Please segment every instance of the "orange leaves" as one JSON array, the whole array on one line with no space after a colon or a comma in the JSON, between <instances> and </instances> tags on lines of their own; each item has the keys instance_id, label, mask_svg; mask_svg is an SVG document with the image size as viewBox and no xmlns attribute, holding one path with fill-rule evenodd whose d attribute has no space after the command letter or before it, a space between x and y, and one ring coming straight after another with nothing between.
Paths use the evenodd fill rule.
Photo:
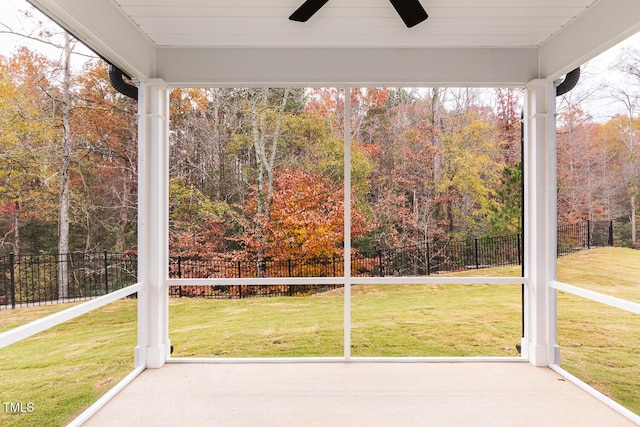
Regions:
<instances>
[{"instance_id":1,"label":"orange leaves","mask_svg":"<svg viewBox=\"0 0 640 427\"><path fill-rule=\"evenodd\" d=\"M343 209L341 189L330 185L323 177L311 175L291 168L286 167L278 171L274 184L275 189L270 208L270 220L267 225L267 229L272 238L271 251L276 257L285 257L289 255L322 257L334 255L338 245L343 239Z\"/></svg>"},{"instance_id":2,"label":"orange leaves","mask_svg":"<svg viewBox=\"0 0 640 427\"><path fill-rule=\"evenodd\" d=\"M344 224L343 219L344 211L342 186L333 184L325 177L289 167L285 167L275 171L273 195L269 205L269 213L260 217L256 216L256 198L258 193L254 188L250 200L244 208L244 216L245 234L240 238L246 250L251 253L279 259L285 259L309 257L329 257L340 253L344 237ZM360 213L353 212L353 228L354 234L362 233L366 228L364 218Z\"/></svg>"}]
</instances>

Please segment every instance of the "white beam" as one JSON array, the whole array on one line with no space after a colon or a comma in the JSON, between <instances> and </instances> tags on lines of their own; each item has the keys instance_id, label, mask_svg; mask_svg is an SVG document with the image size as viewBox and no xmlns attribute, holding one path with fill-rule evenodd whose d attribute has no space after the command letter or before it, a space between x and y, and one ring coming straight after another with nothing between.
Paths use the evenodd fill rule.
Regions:
<instances>
[{"instance_id":1,"label":"white beam","mask_svg":"<svg viewBox=\"0 0 640 427\"><path fill-rule=\"evenodd\" d=\"M529 279L525 295L525 324L526 352L531 363L537 366L546 366L556 362L557 349L555 345L555 290L551 289L550 282L555 279L556 245L556 161L555 112L555 88L551 80L535 80L526 85L527 97L525 116L524 167L525 193L525 217L524 221L525 233L525 276Z\"/></svg>"},{"instance_id":2,"label":"white beam","mask_svg":"<svg viewBox=\"0 0 640 427\"><path fill-rule=\"evenodd\" d=\"M168 251L168 160L169 110L167 85L164 81L156 79L141 80L139 92L139 105L138 212L138 280L145 286L140 299L140 310L146 314L146 331L142 329L136 354L137 364L141 366L143 359L147 368L159 368L165 363L170 347L168 339L168 304L167 279Z\"/></svg>"},{"instance_id":3,"label":"white beam","mask_svg":"<svg viewBox=\"0 0 640 427\"><path fill-rule=\"evenodd\" d=\"M351 266L351 199L352 186L351 173L351 117L352 113L351 96L352 88L348 86L344 88L344 113L343 117L344 133L344 183L343 190L344 224L343 230L344 246L344 286L344 326L343 324L344 334L343 343L345 360L350 360L351 356L351 315L352 311L351 278L352 273Z\"/></svg>"},{"instance_id":4,"label":"white beam","mask_svg":"<svg viewBox=\"0 0 640 427\"><path fill-rule=\"evenodd\" d=\"M600 0L579 17L540 47L540 78L556 79L579 66L634 34L640 30L640 0Z\"/></svg>"},{"instance_id":5,"label":"white beam","mask_svg":"<svg viewBox=\"0 0 640 427\"><path fill-rule=\"evenodd\" d=\"M400 284L407 285L472 285L476 284L487 285L519 285L528 283L528 279L519 276L491 277L487 276L471 277L454 277L435 275L428 276L403 276L369 277L351 276L351 284L380 285L396 285ZM339 285L344 283L344 277L309 277L257 278L242 278L242 284L251 286L284 284L289 285L303 285L316 284ZM238 278L181 278L167 280L168 285L173 286L185 285L206 286L237 286Z\"/></svg>"},{"instance_id":6,"label":"white beam","mask_svg":"<svg viewBox=\"0 0 640 427\"><path fill-rule=\"evenodd\" d=\"M551 285L554 289L569 293L569 294L574 295L612 307L627 311L634 314L640 315L640 303L633 302L628 300L597 292L591 290L576 286L557 281L551 282Z\"/></svg>"},{"instance_id":7,"label":"white beam","mask_svg":"<svg viewBox=\"0 0 640 427\"><path fill-rule=\"evenodd\" d=\"M140 78L149 78L154 76L155 58L155 45L131 23L112 1L62 0L27 0L35 7L56 22L75 37L108 61L112 63L133 77Z\"/></svg>"},{"instance_id":8,"label":"white beam","mask_svg":"<svg viewBox=\"0 0 640 427\"><path fill-rule=\"evenodd\" d=\"M315 49L285 48L260 49L250 48L193 48L189 49L159 48L157 52L157 62L158 76L173 86L271 86L275 85L302 86L337 86L347 84L362 86L389 85L408 86L431 86L436 85L459 86L508 86L521 87L531 80L537 78L538 66L538 50L529 48L517 49L484 48L480 49L414 49L319 48Z\"/></svg>"},{"instance_id":9,"label":"white beam","mask_svg":"<svg viewBox=\"0 0 640 427\"><path fill-rule=\"evenodd\" d=\"M141 290L142 286L138 283L72 307L7 331L0 334L0 349L66 322L130 295Z\"/></svg>"}]
</instances>

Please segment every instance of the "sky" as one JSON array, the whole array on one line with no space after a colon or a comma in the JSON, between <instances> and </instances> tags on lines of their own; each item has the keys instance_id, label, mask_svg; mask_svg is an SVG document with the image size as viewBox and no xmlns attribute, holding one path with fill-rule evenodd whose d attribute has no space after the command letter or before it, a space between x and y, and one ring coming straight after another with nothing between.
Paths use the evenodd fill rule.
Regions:
<instances>
[{"instance_id":1,"label":"sky","mask_svg":"<svg viewBox=\"0 0 640 427\"><path fill-rule=\"evenodd\" d=\"M40 21L51 28L55 31L60 31L59 27L51 21L44 15L34 8L25 0L0 0L2 4L0 11L0 31L5 31L8 29L1 24L9 26L12 31L28 34L33 32L34 22ZM38 42L22 37L5 34L0 34L0 55L9 56L20 46L25 46L32 50L48 56L53 59L59 59L61 55L61 51L43 43ZM86 60L86 56L96 56L93 52L82 45L75 50L82 55L76 55L72 60L72 66L79 69ZM24 19L22 15L21 11L28 11L33 14L33 19Z\"/></svg>"},{"instance_id":2,"label":"sky","mask_svg":"<svg viewBox=\"0 0 640 427\"><path fill-rule=\"evenodd\" d=\"M622 77L612 68L622 51L630 47L634 47L640 50L640 32L590 61L582 66L582 74L579 84L569 95L573 100L582 98L581 105L585 111L593 117L596 121L603 122L617 113L624 112L623 108L606 96L606 89L596 89L604 84L615 82L621 82ZM28 32L27 21L21 22L20 10L31 10L35 19L50 22L46 17L36 10L25 0L2 0L2 8L0 8L0 23L8 25L14 30ZM25 45L31 49L56 59L60 58L60 51L39 43L22 38L4 34L0 34L0 55L8 56L20 45ZM81 67L86 58L82 56L75 56L73 67ZM89 49L80 50L78 51L87 55L94 55Z\"/></svg>"}]
</instances>

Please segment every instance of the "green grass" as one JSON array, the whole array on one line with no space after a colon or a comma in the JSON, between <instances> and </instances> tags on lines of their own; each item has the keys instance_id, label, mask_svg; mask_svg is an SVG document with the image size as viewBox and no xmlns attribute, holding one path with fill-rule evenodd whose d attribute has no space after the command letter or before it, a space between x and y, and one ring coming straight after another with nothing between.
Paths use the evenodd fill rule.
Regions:
<instances>
[{"instance_id":1,"label":"green grass","mask_svg":"<svg viewBox=\"0 0 640 427\"><path fill-rule=\"evenodd\" d=\"M21 402L25 408L28 402L33 403L33 412L11 413L0 407L0 425L31 426L54 426L67 424L129 373L133 368L133 350L136 344L137 304L135 300L121 300L0 350L0 402ZM11 310L0 313L2 325L13 323L17 317L21 324L27 313L38 316L48 312L40 307Z\"/></svg>"},{"instance_id":2,"label":"green grass","mask_svg":"<svg viewBox=\"0 0 640 427\"><path fill-rule=\"evenodd\" d=\"M440 285L396 285L392 286L363 285L352 288L352 356L518 356L515 345L520 343L521 331L520 286L498 285L468 285L462 286Z\"/></svg>"},{"instance_id":3,"label":"green grass","mask_svg":"<svg viewBox=\"0 0 640 427\"><path fill-rule=\"evenodd\" d=\"M479 285L459 286L387 285L361 285L352 287L352 311L351 322L352 356L516 356L515 344L520 342L520 287ZM342 289L320 295L298 298L276 298L245 300L207 300L173 299L170 304L170 337L175 349L173 357L281 357L312 356L321 357L342 356L344 351L343 330L344 307Z\"/></svg>"},{"instance_id":4,"label":"green grass","mask_svg":"<svg viewBox=\"0 0 640 427\"><path fill-rule=\"evenodd\" d=\"M640 334L640 316L562 293L558 296L558 342L561 347L561 367L636 413L640 414Z\"/></svg>"},{"instance_id":5,"label":"green grass","mask_svg":"<svg viewBox=\"0 0 640 427\"><path fill-rule=\"evenodd\" d=\"M627 248L606 247L576 253L560 258L558 264L558 280L599 292L640 303L640 251Z\"/></svg>"},{"instance_id":6,"label":"green grass","mask_svg":"<svg viewBox=\"0 0 640 427\"><path fill-rule=\"evenodd\" d=\"M80 303L72 303L66 304L63 303L59 304L52 304L14 309L7 308L0 310L0 333L26 324L36 319L42 318L55 313L69 308Z\"/></svg>"},{"instance_id":7,"label":"green grass","mask_svg":"<svg viewBox=\"0 0 640 427\"><path fill-rule=\"evenodd\" d=\"M561 366L571 373L636 413L640 414L640 323L640 316L579 298L565 293L558 293L558 342L561 347ZM561 258L558 263L558 280L606 294L640 303L640 251L624 248L613 248L609 247L580 252Z\"/></svg>"},{"instance_id":8,"label":"green grass","mask_svg":"<svg viewBox=\"0 0 640 427\"><path fill-rule=\"evenodd\" d=\"M343 303L341 297L334 293L305 297L287 297L235 300L170 299L170 340L175 349L173 357L284 357L307 356L341 356L343 352Z\"/></svg>"},{"instance_id":9,"label":"green grass","mask_svg":"<svg viewBox=\"0 0 640 427\"><path fill-rule=\"evenodd\" d=\"M520 287L505 285L361 285L352 288L352 356L516 356L515 344L520 342ZM136 328L136 300L122 300L0 351L0 400L10 402L33 402L34 412L14 415L0 411L0 425L63 425L72 419L132 370ZM316 296L233 300L171 299L170 304L170 337L175 348L173 356L226 357L341 356L343 352L343 291L335 290ZM635 412L640 413L640 364L638 360L640 317L561 293L558 299L559 323L558 333L563 367ZM560 258L558 269L559 280L636 301L640 301L640 288L637 269L640 264L640 251L616 248L601 248ZM0 331L8 329L69 306L47 306L0 311ZM459 273L464 276L519 276L519 266Z\"/></svg>"}]
</instances>

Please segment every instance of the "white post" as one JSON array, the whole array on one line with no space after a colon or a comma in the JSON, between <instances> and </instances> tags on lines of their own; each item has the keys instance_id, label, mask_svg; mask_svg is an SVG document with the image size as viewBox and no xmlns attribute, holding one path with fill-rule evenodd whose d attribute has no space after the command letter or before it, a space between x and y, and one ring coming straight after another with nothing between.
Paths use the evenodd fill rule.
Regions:
<instances>
[{"instance_id":1,"label":"white post","mask_svg":"<svg viewBox=\"0 0 640 427\"><path fill-rule=\"evenodd\" d=\"M169 353L168 326L168 294L166 281L168 266L168 134L169 116L168 89L166 83L158 78L140 81L138 105L139 113L138 199L138 280L145 288L139 295L139 309L138 346L136 350L136 366L144 366L148 368L159 368L164 365Z\"/></svg>"},{"instance_id":2,"label":"white post","mask_svg":"<svg viewBox=\"0 0 640 427\"><path fill-rule=\"evenodd\" d=\"M344 255L344 309L344 356L345 360L350 360L351 356L351 87L348 86L344 88L344 161Z\"/></svg>"},{"instance_id":3,"label":"white post","mask_svg":"<svg viewBox=\"0 0 640 427\"><path fill-rule=\"evenodd\" d=\"M547 366L558 361L559 349L556 344L556 315L555 292L550 286L550 281L555 280L556 272L557 209L556 192L556 141L555 118L555 87L552 81L544 80L535 80L526 85L527 97L525 115L525 160L524 169L525 191L525 275L530 279L525 294L525 339L527 348L522 350L534 366Z\"/></svg>"}]
</instances>

